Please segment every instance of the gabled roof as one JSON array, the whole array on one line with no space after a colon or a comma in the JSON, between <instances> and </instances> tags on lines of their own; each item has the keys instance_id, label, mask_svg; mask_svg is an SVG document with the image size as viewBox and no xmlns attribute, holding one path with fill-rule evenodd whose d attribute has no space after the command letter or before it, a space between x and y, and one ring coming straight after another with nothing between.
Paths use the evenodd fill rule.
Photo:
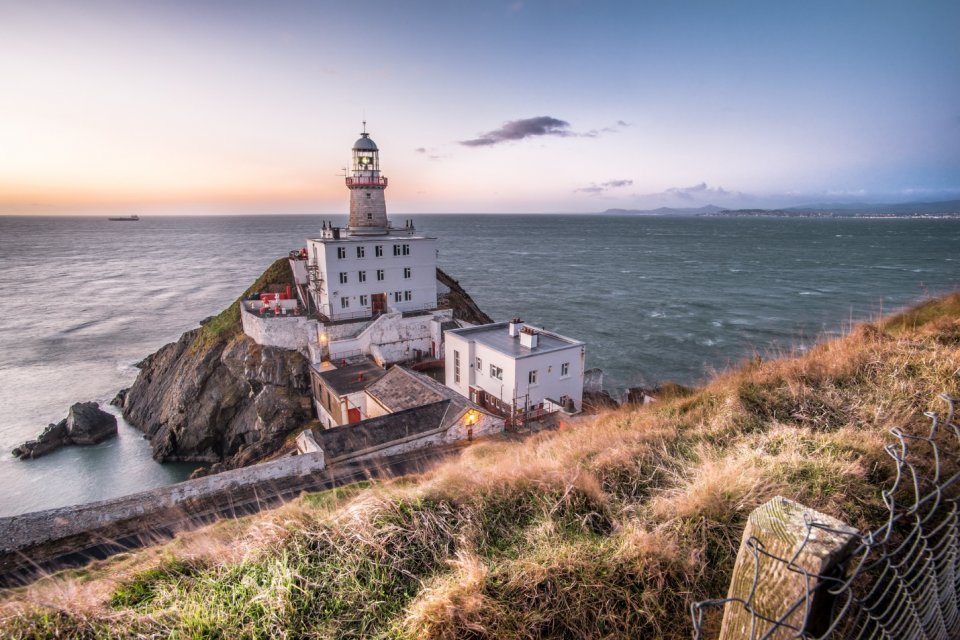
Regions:
<instances>
[{"instance_id":1,"label":"gabled roof","mask_svg":"<svg viewBox=\"0 0 960 640\"><path fill-rule=\"evenodd\" d=\"M447 396L426 385L413 373L399 366L394 366L382 377L366 389L366 393L389 411L394 412L444 400Z\"/></svg>"}]
</instances>

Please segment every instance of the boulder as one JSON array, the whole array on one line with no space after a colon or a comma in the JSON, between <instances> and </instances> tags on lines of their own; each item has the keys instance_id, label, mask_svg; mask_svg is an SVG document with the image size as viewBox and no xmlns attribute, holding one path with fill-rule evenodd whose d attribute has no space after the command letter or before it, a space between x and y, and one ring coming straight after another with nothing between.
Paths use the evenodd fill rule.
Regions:
<instances>
[{"instance_id":1,"label":"boulder","mask_svg":"<svg viewBox=\"0 0 960 640\"><path fill-rule=\"evenodd\" d=\"M36 458L49 453L65 445L93 445L118 435L117 421L114 416L101 410L96 402L77 403L70 407L68 417L55 424L51 424L34 440L27 441L12 450L12 454L22 460Z\"/></svg>"},{"instance_id":2,"label":"boulder","mask_svg":"<svg viewBox=\"0 0 960 640\"><path fill-rule=\"evenodd\" d=\"M85 403L77 403L70 407L66 421L67 435L71 444L87 446L97 444L107 439L117 436L118 430L116 417L101 410L96 402L87 402Z\"/></svg>"},{"instance_id":3,"label":"boulder","mask_svg":"<svg viewBox=\"0 0 960 640\"><path fill-rule=\"evenodd\" d=\"M42 456L68 443L67 430L67 420L65 419L55 424L49 424L40 435L36 439L25 442L12 450L12 454L21 459L30 459Z\"/></svg>"}]
</instances>

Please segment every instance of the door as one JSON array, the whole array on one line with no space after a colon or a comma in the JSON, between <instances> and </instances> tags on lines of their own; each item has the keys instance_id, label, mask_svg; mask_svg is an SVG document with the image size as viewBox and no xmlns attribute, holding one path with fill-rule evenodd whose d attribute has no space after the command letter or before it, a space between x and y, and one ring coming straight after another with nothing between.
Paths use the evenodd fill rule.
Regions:
<instances>
[{"instance_id":1,"label":"door","mask_svg":"<svg viewBox=\"0 0 960 640\"><path fill-rule=\"evenodd\" d=\"M359 408L348 408L348 423L351 424L361 421L361 413Z\"/></svg>"},{"instance_id":2,"label":"door","mask_svg":"<svg viewBox=\"0 0 960 640\"><path fill-rule=\"evenodd\" d=\"M378 314L386 312L386 293L378 293L376 294L372 294L371 300L372 304L372 314Z\"/></svg>"}]
</instances>

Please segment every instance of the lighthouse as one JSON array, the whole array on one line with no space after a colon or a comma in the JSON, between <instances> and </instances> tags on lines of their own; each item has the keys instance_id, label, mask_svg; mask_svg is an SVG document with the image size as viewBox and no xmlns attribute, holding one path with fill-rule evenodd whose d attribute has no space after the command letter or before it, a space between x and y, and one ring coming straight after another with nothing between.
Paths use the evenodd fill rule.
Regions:
<instances>
[{"instance_id":1,"label":"lighthouse","mask_svg":"<svg viewBox=\"0 0 960 640\"><path fill-rule=\"evenodd\" d=\"M346 185L350 192L349 220L347 234L364 236L387 235L390 231L386 212L385 191L388 183L387 178L380 175L379 149L366 130L366 121L360 138L354 143L352 150L352 164L350 175L346 177Z\"/></svg>"},{"instance_id":2,"label":"lighthouse","mask_svg":"<svg viewBox=\"0 0 960 640\"><path fill-rule=\"evenodd\" d=\"M350 197L348 225L342 228L324 221L319 236L308 239L306 248L293 263L296 283L304 289L298 292L304 300L310 300L305 306L331 321L362 320L393 313L435 310L437 306L437 238L417 233L412 220L405 220L402 226L392 227L387 217L384 195L388 180L380 174L379 148L368 133L364 122L363 131L352 147L351 169L345 180ZM416 348L428 351L429 343Z\"/></svg>"}]
</instances>

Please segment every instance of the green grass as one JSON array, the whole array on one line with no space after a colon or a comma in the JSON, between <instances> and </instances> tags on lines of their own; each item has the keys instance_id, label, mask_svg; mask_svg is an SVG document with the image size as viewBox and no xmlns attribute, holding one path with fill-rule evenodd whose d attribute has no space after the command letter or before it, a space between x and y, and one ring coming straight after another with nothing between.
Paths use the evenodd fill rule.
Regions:
<instances>
[{"instance_id":1,"label":"green grass","mask_svg":"<svg viewBox=\"0 0 960 640\"><path fill-rule=\"evenodd\" d=\"M242 295L221 313L215 316L202 326L192 346L195 351L202 351L220 342L227 342L241 333L242 329L240 314L240 303L254 292L264 291L268 285L294 286L294 281L288 258L280 258L270 265Z\"/></svg>"}]
</instances>

